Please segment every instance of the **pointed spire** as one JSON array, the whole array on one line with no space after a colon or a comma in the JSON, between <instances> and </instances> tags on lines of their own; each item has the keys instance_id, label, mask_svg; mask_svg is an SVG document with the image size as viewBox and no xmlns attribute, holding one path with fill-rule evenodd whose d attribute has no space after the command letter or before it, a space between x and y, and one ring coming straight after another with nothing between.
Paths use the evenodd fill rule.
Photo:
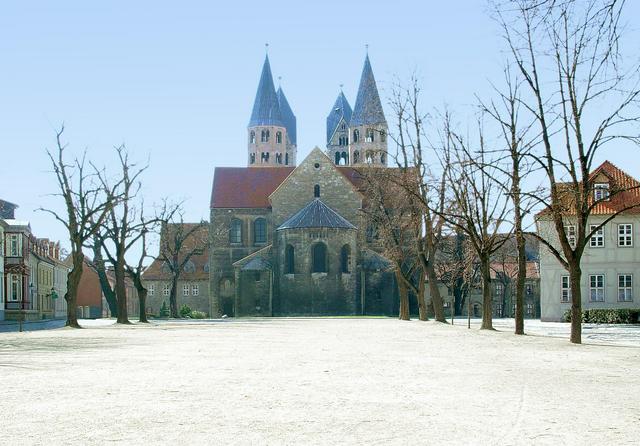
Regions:
<instances>
[{"instance_id":1,"label":"pointed spire","mask_svg":"<svg viewBox=\"0 0 640 446\"><path fill-rule=\"evenodd\" d=\"M365 60L353 113L350 126L381 124L386 122L376 83L371 66L368 54L367 52Z\"/></svg>"},{"instance_id":2,"label":"pointed spire","mask_svg":"<svg viewBox=\"0 0 640 446\"><path fill-rule=\"evenodd\" d=\"M296 138L297 138L296 121L296 117L293 112L289 104L281 86L280 85L277 92L277 96L282 119L288 135L289 139L293 145L297 145ZM281 79L279 76L279 80Z\"/></svg>"},{"instance_id":3,"label":"pointed spire","mask_svg":"<svg viewBox=\"0 0 640 446\"><path fill-rule=\"evenodd\" d=\"M249 127L260 125L273 125L284 126L282 119L281 113L271 71L268 54L266 55L256 95L250 120Z\"/></svg>"},{"instance_id":4,"label":"pointed spire","mask_svg":"<svg viewBox=\"0 0 640 446\"><path fill-rule=\"evenodd\" d=\"M352 115L352 110L345 96L342 91L342 83L341 86L341 90L326 120L327 140L327 144L329 144L342 119L344 119L347 125L350 123Z\"/></svg>"}]
</instances>

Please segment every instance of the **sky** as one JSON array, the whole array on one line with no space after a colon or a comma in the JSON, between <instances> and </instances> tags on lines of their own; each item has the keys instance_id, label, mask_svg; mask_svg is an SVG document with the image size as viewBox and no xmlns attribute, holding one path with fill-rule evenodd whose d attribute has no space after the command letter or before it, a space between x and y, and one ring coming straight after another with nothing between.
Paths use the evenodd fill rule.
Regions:
<instances>
[{"instance_id":1,"label":"sky","mask_svg":"<svg viewBox=\"0 0 640 446\"><path fill-rule=\"evenodd\" d=\"M148 204L166 198L185 201L185 220L208 219L211 187L215 166L246 166L246 131L267 44L276 85L280 81L298 121L298 160L302 160L315 146L325 146L325 120L342 85L348 100L353 106L367 46L388 119L388 100L393 82L417 72L423 87L423 100L431 107L449 107L463 117L471 112L476 96L489 97L491 81L500 80L505 57L498 27L489 16L485 0L415 1L261 1L223 2L201 1L49 1L9 0L3 3L0 19L0 198L18 204L17 218L29 220L35 235L65 241L64 228L38 207L60 208L45 150L55 147L55 131L63 122L70 155L86 150L89 160L115 169L113 147L125 143L134 159L151 163L143 178L143 193ZM630 174L640 178L640 156L627 146L619 150L611 148L602 156L624 167ZM640 16L640 1L629 4L626 17ZM638 40L633 38L630 52L638 56Z\"/></svg>"}]
</instances>

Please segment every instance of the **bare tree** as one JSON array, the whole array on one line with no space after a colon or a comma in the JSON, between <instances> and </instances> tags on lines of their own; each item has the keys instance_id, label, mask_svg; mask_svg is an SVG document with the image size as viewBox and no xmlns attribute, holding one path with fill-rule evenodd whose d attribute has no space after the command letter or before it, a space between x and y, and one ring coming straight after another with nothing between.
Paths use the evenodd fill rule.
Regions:
<instances>
[{"instance_id":1,"label":"bare tree","mask_svg":"<svg viewBox=\"0 0 640 446\"><path fill-rule=\"evenodd\" d=\"M93 252L93 262L92 262L98 276L101 289L107 303L111 316L117 317L118 311L117 299L115 291L108 279L107 272L106 263L102 252L102 248L104 241L101 236L100 231L93 236L93 242L91 247Z\"/></svg>"},{"instance_id":2,"label":"bare tree","mask_svg":"<svg viewBox=\"0 0 640 446\"><path fill-rule=\"evenodd\" d=\"M76 158L70 163L66 161L64 157L67 144L62 143L61 139L64 131L64 124L56 133L56 152L47 151L57 182L58 192L52 195L62 198L65 208L65 215L52 209L40 208L40 210L48 213L64 225L68 233L71 246L71 257L72 263L67 282L67 291L64 296L67 303L67 326L81 328L78 323L76 314L78 286L82 275L84 260L83 248L87 243L97 232L111 210L121 198L117 191L121 182L117 182L107 189L103 188L104 172L86 161L86 151L80 159Z\"/></svg>"},{"instance_id":3,"label":"bare tree","mask_svg":"<svg viewBox=\"0 0 640 446\"><path fill-rule=\"evenodd\" d=\"M171 317L175 318L179 317L177 302L177 286L181 275L185 267L193 256L202 255L205 251L208 244L208 224L205 220L199 223L185 223L181 215L179 215L179 220L175 221L171 220L163 222L161 231L159 253L158 259L162 262L171 276L170 307Z\"/></svg>"},{"instance_id":4,"label":"bare tree","mask_svg":"<svg viewBox=\"0 0 640 446\"><path fill-rule=\"evenodd\" d=\"M616 216L638 204L632 203L607 216L602 222L590 228L587 222L593 210L600 202L624 191L612 190L609 197L594 198L595 181L591 174L593 161L602 148L611 142L625 140L635 145L640 143L636 128L640 118L638 110L638 64L625 70L621 56L621 22L625 0L509 0L494 3L494 11L501 27L511 58L524 80L529 96L520 100L533 117L540 132L541 152L531 155L545 173L549 193L532 195L545 210L538 218L538 222L548 221L553 228L553 234L537 234L539 240L569 273L572 297L571 312L571 343L581 343L582 296L581 291L581 260L585 247L592 236ZM569 239L566 227L570 221L577 234Z\"/></svg>"}]
</instances>

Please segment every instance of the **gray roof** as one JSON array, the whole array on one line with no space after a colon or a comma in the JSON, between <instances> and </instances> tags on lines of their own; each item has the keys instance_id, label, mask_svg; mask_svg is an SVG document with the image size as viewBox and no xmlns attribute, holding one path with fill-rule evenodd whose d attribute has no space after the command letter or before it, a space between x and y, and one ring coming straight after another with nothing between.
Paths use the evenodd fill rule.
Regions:
<instances>
[{"instance_id":1,"label":"gray roof","mask_svg":"<svg viewBox=\"0 0 640 446\"><path fill-rule=\"evenodd\" d=\"M281 87L279 87L277 92L277 96L282 119L284 123L287 133L292 144L297 145L296 122L296 117L293 112Z\"/></svg>"},{"instance_id":2,"label":"gray roof","mask_svg":"<svg viewBox=\"0 0 640 446\"><path fill-rule=\"evenodd\" d=\"M250 120L249 127L261 125L270 125L285 126L282 118L277 95L274 84L269 61L268 56L266 56L261 75L256 95Z\"/></svg>"},{"instance_id":3,"label":"gray roof","mask_svg":"<svg viewBox=\"0 0 640 446\"><path fill-rule=\"evenodd\" d=\"M349 125L352 114L352 110L347 100L342 91L341 90L326 120L327 140L327 144L329 144L341 120L344 119L347 125Z\"/></svg>"},{"instance_id":4,"label":"gray roof","mask_svg":"<svg viewBox=\"0 0 640 446\"><path fill-rule=\"evenodd\" d=\"M255 257L249 261L241 267L241 271L262 271L271 269L271 264L268 260L263 257Z\"/></svg>"},{"instance_id":5,"label":"gray roof","mask_svg":"<svg viewBox=\"0 0 640 446\"><path fill-rule=\"evenodd\" d=\"M363 261L362 266L365 270L372 271L384 271L390 269L392 266L392 262L385 257L371 250L365 249L363 252Z\"/></svg>"},{"instance_id":6,"label":"gray roof","mask_svg":"<svg viewBox=\"0 0 640 446\"><path fill-rule=\"evenodd\" d=\"M335 211L322 202L319 198L315 198L277 228L279 230L283 229L306 228L333 228L356 229L356 227Z\"/></svg>"},{"instance_id":7,"label":"gray roof","mask_svg":"<svg viewBox=\"0 0 640 446\"><path fill-rule=\"evenodd\" d=\"M352 126L386 123L386 121L375 80L368 55L367 54L365 61L352 117L350 124Z\"/></svg>"}]
</instances>

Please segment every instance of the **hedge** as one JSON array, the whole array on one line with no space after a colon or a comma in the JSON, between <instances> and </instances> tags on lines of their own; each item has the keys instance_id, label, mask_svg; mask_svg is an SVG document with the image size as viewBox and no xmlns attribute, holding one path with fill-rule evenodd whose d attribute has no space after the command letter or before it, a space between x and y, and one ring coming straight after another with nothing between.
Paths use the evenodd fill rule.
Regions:
<instances>
[{"instance_id":1,"label":"hedge","mask_svg":"<svg viewBox=\"0 0 640 446\"><path fill-rule=\"evenodd\" d=\"M631 324L638 323L640 311L640 309L590 309L582 311L582 322L585 323L608 324ZM564 314L564 321L569 322L571 321L571 310L567 310Z\"/></svg>"}]
</instances>

